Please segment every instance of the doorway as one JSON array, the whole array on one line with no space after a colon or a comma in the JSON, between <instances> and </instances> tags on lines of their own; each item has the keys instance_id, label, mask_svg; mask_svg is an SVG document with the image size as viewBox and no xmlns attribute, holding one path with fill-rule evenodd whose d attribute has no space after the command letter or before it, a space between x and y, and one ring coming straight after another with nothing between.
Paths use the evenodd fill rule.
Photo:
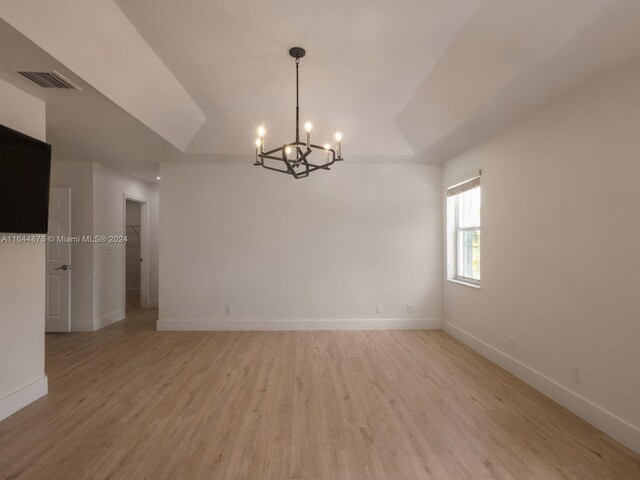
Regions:
<instances>
[{"instance_id":1,"label":"doorway","mask_svg":"<svg viewBox=\"0 0 640 480\"><path fill-rule=\"evenodd\" d=\"M125 310L128 314L147 306L146 295L146 271L144 262L146 253L146 224L145 220L146 208L146 203L125 195L125 218L124 233L126 237L125 256Z\"/></svg>"}]
</instances>

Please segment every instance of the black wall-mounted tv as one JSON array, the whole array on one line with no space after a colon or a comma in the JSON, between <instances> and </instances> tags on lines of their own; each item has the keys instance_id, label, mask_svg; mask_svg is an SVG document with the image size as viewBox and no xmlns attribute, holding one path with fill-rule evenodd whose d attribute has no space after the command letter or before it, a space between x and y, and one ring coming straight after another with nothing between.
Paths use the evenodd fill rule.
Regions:
<instances>
[{"instance_id":1,"label":"black wall-mounted tv","mask_svg":"<svg viewBox=\"0 0 640 480\"><path fill-rule=\"evenodd\" d=\"M51 157L51 149L50 145L4 126L0 125L0 233L47 233L48 225L48 212Z\"/></svg>"}]
</instances>

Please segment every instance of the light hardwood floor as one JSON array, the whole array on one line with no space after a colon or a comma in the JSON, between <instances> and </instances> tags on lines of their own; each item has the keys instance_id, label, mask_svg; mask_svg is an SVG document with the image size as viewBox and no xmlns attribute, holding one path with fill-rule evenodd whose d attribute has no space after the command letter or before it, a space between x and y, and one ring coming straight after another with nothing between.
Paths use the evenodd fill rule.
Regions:
<instances>
[{"instance_id":1,"label":"light hardwood floor","mask_svg":"<svg viewBox=\"0 0 640 480\"><path fill-rule=\"evenodd\" d=\"M0 423L0 479L128 479L278 479L581 479L640 479L640 457L440 331L280 332L155 332L156 310L134 310L126 320L95 333L55 334L46 337L46 369L49 376L50 394Z\"/></svg>"}]
</instances>

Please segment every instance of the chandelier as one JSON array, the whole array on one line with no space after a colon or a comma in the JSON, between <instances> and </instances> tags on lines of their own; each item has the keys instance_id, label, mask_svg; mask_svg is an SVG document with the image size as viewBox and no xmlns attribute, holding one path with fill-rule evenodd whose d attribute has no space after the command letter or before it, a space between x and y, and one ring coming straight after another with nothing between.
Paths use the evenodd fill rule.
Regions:
<instances>
[{"instance_id":1,"label":"chandelier","mask_svg":"<svg viewBox=\"0 0 640 480\"><path fill-rule=\"evenodd\" d=\"M309 121L305 123L306 137L306 142L300 142L299 115L299 67L300 59L306 55L306 51L300 47L294 47L289 50L290 57L295 58L296 74L296 128L295 141L270 150L265 151L265 140L266 130L263 125L258 128L258 139L256 139L256 159L254 165L279 172L292 175L296 179L308 177L310 173L319 170L330 170L330 166L335 162L343 160L341 153L342 134L338 131L335 135L336 144L335 149L328 143L323 146L316 145L311 143L311 135L312 125ZM310 157L314 150L324 152L324 158L312 162Z\"/></svg>"}]
</instances>

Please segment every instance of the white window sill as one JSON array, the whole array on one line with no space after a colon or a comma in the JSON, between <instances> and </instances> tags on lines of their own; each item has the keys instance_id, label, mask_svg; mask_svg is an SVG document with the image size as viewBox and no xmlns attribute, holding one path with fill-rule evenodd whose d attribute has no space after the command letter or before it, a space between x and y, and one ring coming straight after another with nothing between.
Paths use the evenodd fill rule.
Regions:
<instances>
[{"instance_id":1,"label":"white window sill","mask_svg":"<svg viewBox=\"0 0 640 480\"><path fill-rule=\"evenodd\" d=\"M468 282L454 278L447 278L448 281L454 283L474 288L479 289L482 287L480 286L482 285L469 282Z\"/></svg>"}]
</instances>

